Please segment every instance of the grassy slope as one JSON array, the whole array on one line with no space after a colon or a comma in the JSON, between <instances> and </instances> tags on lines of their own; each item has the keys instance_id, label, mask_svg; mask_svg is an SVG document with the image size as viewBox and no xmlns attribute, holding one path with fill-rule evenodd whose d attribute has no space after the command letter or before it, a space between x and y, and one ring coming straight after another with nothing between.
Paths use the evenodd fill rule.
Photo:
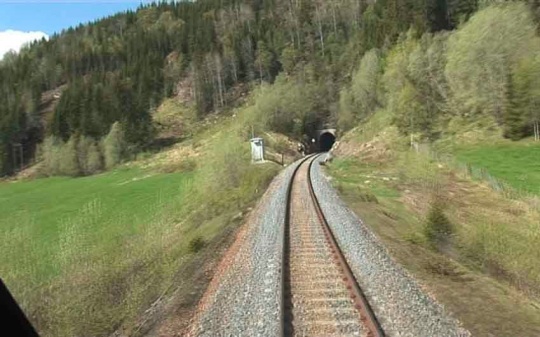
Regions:
<instances>
[{"instance_id":1,"label":"grassy slope","mask_svg":"<svg viewBox=\"0 0 540 337\"><path fill-rule=\"evenodd\" d=\"M251 165L246 123L246 114L254 112L242 109L233 117L218 117L200 126L192 137L164 152L142 156L147 158L123 166L112 172L84 178L51 178L28 181L0 183L0 273L39 331L43 336L106 335L119 328L127 335L133 334L146 309L159 298L173 294L179 298L189 298L176 303L181 307L195 304L207 280L205 265L208 259L214 259L240 221L244 212L263 192L280 167L275 164ZM207 244L202 252L194 253L189 242L200 236Z\"/></svg>"},{"instance_id":2,"label":"grassy slope","mask_svg":"<svg viewBox=\"0 0 540 337\"><path fill-rule=\"evenodd\" d=\"M538 300L540 285L540 268L536 262L540 259L540 249L537 244L540 222L540 214L525 200L507 198L491 189L488 184L474 179L469 175L443 163L436 162L426 155L412 153L407 150L407 140L402 138L391 128L378 128L379 124L383 125L388 116L376 115L371 122L347 135L337 151L337 157L328 169L342 195L351 207L377 234L390 250L395 259L407 268L441 302L448 308L477 336L540 336L540 304ZM446 207L445 212L457 229L450 245L434 249L424 236L423 227L429 206L434 197L444 198ZM504 153L488 158L505 158ZM488 146L474 145L479 149L493 148ZM522 165L516 165L512 170L519 171ZM486 161L479 160L477 164L486 164Z\"/></svg>"}]
</instances>

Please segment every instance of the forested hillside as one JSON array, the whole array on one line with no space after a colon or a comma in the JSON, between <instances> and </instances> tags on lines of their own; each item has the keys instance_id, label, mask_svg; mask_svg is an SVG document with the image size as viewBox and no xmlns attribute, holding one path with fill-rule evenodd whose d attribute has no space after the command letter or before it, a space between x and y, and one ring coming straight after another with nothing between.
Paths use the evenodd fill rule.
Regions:
<instances>
[{"instance_id":1,"label":"forested hillside","mask_svg":"<svg viewBox=\"0 0 540 337\"><path fill-rule=\"evenodd\" d=\"M0 64L0 174L10 174L16 167L34 160L36 145L49 135L56 137L52 143L59 144L75 137L72 143L78 143L80 137L88 137L84 142L100 148L96 142L107 134L113 122L119 122L132 151L142 148L155 136L150 113L165 98L175 94L180 78L190 78L198 117L230 105L227 93L238 83L272 82L281 71L287 74L302 72L303 80L320 86L312 96L315 101L310 107L317 113L295 127L298 134L331 114L332 102L337 102L339 87L364 52L376 47L389 48L402 32L412 28L418 37L423 33L454 28L477 8L477 1L405 1L389 0L373 2L344 0L322 1L227 1L205 0L194 2L159 3L146 6L85 25L68 29L46 41L35 42L17 54L7 54ZM42 114L42 94L66 84L53 112Z\"/></svg>"}]
</instances>

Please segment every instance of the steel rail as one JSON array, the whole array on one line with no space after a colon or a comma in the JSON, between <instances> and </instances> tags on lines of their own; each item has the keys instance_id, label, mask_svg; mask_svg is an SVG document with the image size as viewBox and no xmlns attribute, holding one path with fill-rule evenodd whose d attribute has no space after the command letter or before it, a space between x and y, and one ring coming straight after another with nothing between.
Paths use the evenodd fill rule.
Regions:
<instances>
[{"instance_id":1,"label":"steel rail","mask_svg":"<svg viewBox=\"0 0 540 337\"><path fill-rule=\"evenodd\" d=\"M290 215L292 190L292 186L299 168L307 161L310 160L307 173L309 194L314 206L316 213L325 235L325 239L331 250L333 258L340 271L342 276L342 280L345 284L355 308L358 312L360 316L360 320L364 325L368 331L368 337L384 337L385 335L365 295L361 289L344 255L341 250L321 208L313 187L311 176L312 165L320 155L312 155L304 159L295 169L290 180L287 192L287 199L284 230L283 263L282 281L281 324L281 336L284 337L290 336L291 332L292 322L289 316L289 310L292 306L292 297L284 291L286 290L285 284L290 276L289 264L290 258Z\"/></svg>"},{"instance_id":2,"label":"steel rail","mask_svg":"<svg viewBox=\"0 0 540 337\"><path fill-rule=\"evenodd\" d=\"M305 156L295 168L288 184L286 195L286 202L284 224L284 237L282 251L282 262L281 285L281 292L282 296L280 306L281 313L280 320L281 330L280 337L285 337L289 335L286 332L288 324L287 324L285 315L286 309L286 303L292 305L292 303L289 303L290 299L286 294L286 286L288 269L285 266L289 259L290 251L290 237L289 233L290 225L290 217L291 199L293 183L297 173L301 166L308 160L316 155Z\"/></svg>"}]
</instances>

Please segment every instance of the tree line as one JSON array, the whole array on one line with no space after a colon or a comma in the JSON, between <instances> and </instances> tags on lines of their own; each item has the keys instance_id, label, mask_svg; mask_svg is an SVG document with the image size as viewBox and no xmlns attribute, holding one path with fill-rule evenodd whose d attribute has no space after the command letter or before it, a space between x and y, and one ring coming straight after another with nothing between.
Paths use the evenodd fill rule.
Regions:
<instances>
[{"instance_id":1,"label":"tree line","mask_svg":"<svg viewBox=\"0 0 540 337\"><path fill-rule=\"evenodd\" d=\"M129 148L125 138L125 134L120 123L116 122L112 125L108 134L98 142L94 138L78 134L71 135L67 141L55 136L48 136L38 148L38 154L43 164L40 169L40 174L44 176L54 176L58 175L75 177L85 175L90 175L98 173L106 169L111 169L120 163L127 157Z\"/></svg>"}]
</instances>

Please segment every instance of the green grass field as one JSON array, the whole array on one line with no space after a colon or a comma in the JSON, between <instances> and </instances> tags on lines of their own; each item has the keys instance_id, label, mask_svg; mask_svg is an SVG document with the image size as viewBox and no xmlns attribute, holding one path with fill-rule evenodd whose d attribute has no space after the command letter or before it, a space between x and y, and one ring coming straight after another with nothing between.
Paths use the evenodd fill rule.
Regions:
<instances>
[{"instance_id":1,"label":"green grass field","mask_svg":"<svg viewBox=\"0 0 540 337\"><path fill-rule=\"evenodd\" d=\"M60 223L78 217L89 207L95 207L99 208L96 221L103 227L112 220L128 222L130 227L136 227L138 223L146 221L150 214L149 210L162 204L165 198L182 198L185 184L189 181L189 176L184 174L164 174L146 173L137 169L126 169L91 177L77 178L49 178L26 182L0 184L0 225L0 231L9 230L24 221L34 227L40 236L53 237L58 230Z\"/></svg>"},{"instance_id":2,"label":"green grass field","mask_svg":"<svg viewBox=\"0 0 540 337\"><path fill-rule=\"evenodd\" d=\"M135 168L125 168L91 177L77 178L50 178L14 183L0 183L0 234L2 238L0 249L0 274L34 322L45 335L76 335L85 330L91 335L100 334L114 326L114 322L136 314L138 310L165 288L175 268L169 268L170 263L187 252L188 238L196 235L187 228L181 228L186 236L170 235L175 230L172 225L181 223L192 179L192 173L178 173L164 174L148 172ZM99 315L88 312L97 309L101 310ZM79 328L70 321L80 321Z\"/></svg>"},{"instance_id":3,"label":"green grass field","mask_svg":"<svg viewBox=\"0 0 540 337\"><path fill-rule=\"evenodd\" d=\"M531 143L526 143L518 142L493 145L485 145L470 147L463 147L456 149L456 156L460 162L464 162L476 167L485 169L494 177L508 183L515 188L540 195L540 145Z\"/></svg>"},{"instance_id":4,"label":"green grass field","mask_svg":"<svg viewBox=\"0 0 540 337\"><path fill-rule=\"evenodd\" d=\"M125 169L92 177L78 178L49 178L26 182L8 183L0 183L0 235L5 237L20 230L32 234L27 238L37 245L33 248L39 252L39 268L43 270L48 277L56 275L61 272L55 269L55 252L61 243L61 237L67 227L72 227L87 240L89 245L97 250L104 249L122 239L138 232L168 205L181 202L187 185L191 176L184 174L158 174L146 173L137 169ZM15 249L0 255L0 269L4 276L17 262L17 256L24 255L15 247L9 247ZM8 260L4 260L10 255L16 255Z\"/></svg>"}]
</instances>

